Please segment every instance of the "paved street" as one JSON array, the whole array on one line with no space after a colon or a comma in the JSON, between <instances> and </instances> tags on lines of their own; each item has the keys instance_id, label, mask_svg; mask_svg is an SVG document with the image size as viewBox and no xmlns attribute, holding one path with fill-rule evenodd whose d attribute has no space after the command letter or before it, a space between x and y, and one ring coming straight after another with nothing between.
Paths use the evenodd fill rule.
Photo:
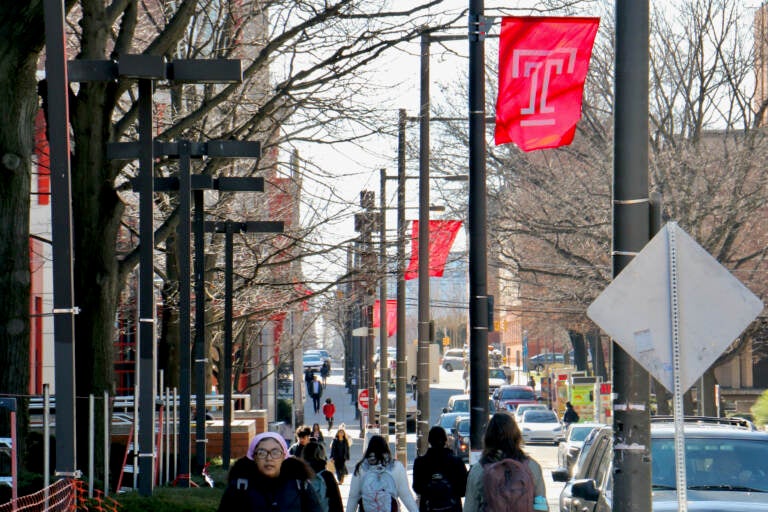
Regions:
<instances>
[{"instance_id":1,"label":"paved street","mask_svg":"<svg viewBox=\"0 0 768 512\"><path fill-rule=\"evenodd\" d=\"M364 440L361 438L359 420L355 419L356 401L353 401L344 386L340 364L336 364L334 370L328 379L328 383L322 401L330 397L336 406L336 416L333 430L329 433L322 413L314 414L311 401L305 402L305 423L310 426L314 423L319 423L323 430L327 448L329 448L331 440L335 434L337 426L345 424L348 435L352 441L351 459L347 466L351 476L355 464L361 459ZM447 372L441 369L439 383L432 385L430 395L430 417L432 425L436 422L449 397L463 392L462 371ZM525 449L542 465L547 486L547 496L551 511L556 511L557 499L564 484L552 482L551 473L556 464L556 446L531 445ZM408 473L411 474L413 461L416 455L416 434L407 434L408 448ZM345 507L351 478L347 478L340 487ZM393 433L390 434L390 441L393 454L395 450Z\"/></svg>"}]
</instances>

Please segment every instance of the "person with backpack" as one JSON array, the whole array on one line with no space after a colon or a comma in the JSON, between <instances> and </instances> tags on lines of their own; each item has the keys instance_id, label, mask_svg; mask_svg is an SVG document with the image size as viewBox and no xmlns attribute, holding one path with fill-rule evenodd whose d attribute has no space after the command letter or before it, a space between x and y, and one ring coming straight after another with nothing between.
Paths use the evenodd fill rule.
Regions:
<instances>
[{"instance_id":1,"label":"person with backpack","mask_svg":"<svg viewBox=\"0 0 768 512\"><path fill-rule=\"evenodd\" d=\"M445 446L447 442L447 434L441 426L434 426L429 430L428 439L430 447L424 455L416 458L413 465L413 489L419 496L419 506L420 512L462 512L461 499L465 493L467 478L467 470L462 460L455 456Z\"/></svg>"},{"instance_id":2,"label":"person with backpack","mask_svg":"<svg viewBox=\"0 0 768 512\"><path fill-rule=\"evenodd\" d=\"M330 373L330 364L327 360L325 361L324 361L320 371L322 382L323 387L324 389L327 385L327 379Z\"/></svg>"},{"instance_id":3,"label":"person with backpack","mask_svg":"<svg viewBox=\"0 0 768 512\"><path fill-rule=\"evenodd\" d=\"M355 466L351 483L346 512L397 512L399 508L398 498L409 512L418 512L418 507L408 485L408 479L405 467L392 457L388 443L381 435L374 435L370 438L362 460Z\"/></svg>"},{"instance_id":4,"label":"person with backpack","mask_svg":"<svg viewBox=\"0 0 768 512\"><path fill-rule=\"evenodd\" d=\"M566 408L563 415L562 421L566 430L571 423L577 423L580 419L578 414L573 407L569 400L566 404Z\"/></svg>"},{"instance_id":5,"label":"person with backpack","mask_svg":"<svg viewBox=\"0 0 768 512\"><path fill-rule=\"evenodd\" d=\"M546 488L540 464L522 450L522 434L512 414L507 411L501 411L494 414L488 424L484 438L484 448L479 463L473 465L468 474L464 512L529 512L548 509L546 498Z\"/></svg>"},{"instance_id":6,"label":"person with backpack","mask_svg":"<svg viewBox=\"0 0 768 512\"><path fill-rule=\"evenodd\" d=\"M336 407L332 402L332 398L326 398L325 403L323 406L322 410L328 424L328 430L330 431L333 426L334 416L336 411Z\"/></svg>"},{"instance_id":7,"label":"person with backpack","mask_svg":"<svg viewBox=\"0 0 768 512\"><path fill-rule=\"evenodd\" d=\"M323 512L318 496L309 482L315 475L307 463L300 459L288 456L287 446L282 436L274 432L264 432L254 437L249 446L246 456L239 459L234 463L229 473L227 486L219 505L217 512Z\"/></svg>"},{"instance_id":8,"label":"person with backpack","mask_svg":"<svg viewBox=\"0 0 768 512\"><path fill-rule=\"evenodd\" d=\"M302 457L315 472L315 476L310 482L318 496L323 512L343 512L343 505L341 496L337 481L331 472L326 470L327 460L324 446L318 443L311 443L302 451Z\"/></svg>"},{"instance_id":9,"label":"person with backpack","mask_svg":"<svg viewBox=\"0 0 768 512\"><path fill-rule=\"evenodd\" d=\"M346 463L350 458L350 441L347 437L344 424L341 424L332 442L330 450L330 456L333 463L334 469L339 483L342 484L347 473Z\"/></svg>"}]
</instances>

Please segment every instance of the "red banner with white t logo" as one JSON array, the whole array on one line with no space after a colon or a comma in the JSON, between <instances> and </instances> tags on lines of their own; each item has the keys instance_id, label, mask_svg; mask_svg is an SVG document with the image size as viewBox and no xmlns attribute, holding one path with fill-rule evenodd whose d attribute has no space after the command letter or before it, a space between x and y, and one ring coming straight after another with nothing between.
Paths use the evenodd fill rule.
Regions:
<instances>
[{"instance_id":1,"label":"red banner with white t logo","mask_svg":"<svg viewBox=\"0 0 768 512\"><path fill-rule=\"evenodd\" d=\"M393 336L397 330L397 299L386 299L386 310L387 336L389 337ZM373 309L373 320L372 327L380 327L380 300L376 299Z\"/></svg>"},{"instance_id":2,"label":"red banner with white t logo","mask_svg":"<svg viewBox=\"0 0 768 512\"><path fill-rule=\"evenodd\" d=\"M499 48L499 79L496 112L495 141L497 145L512 142L525 151L557 147L571 143L581 114L583 87L589 67L593 44L599 23L599 18L556 17L503 17Z\"/></svg>"}]
</instances>

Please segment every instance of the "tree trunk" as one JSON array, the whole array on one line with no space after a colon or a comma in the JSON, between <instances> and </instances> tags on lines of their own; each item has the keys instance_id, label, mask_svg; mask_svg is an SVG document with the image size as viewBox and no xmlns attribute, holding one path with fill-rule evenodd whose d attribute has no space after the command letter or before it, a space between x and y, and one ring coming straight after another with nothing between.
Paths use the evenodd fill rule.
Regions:
<instances>
[{"instance_id":1,"label":"tree trunk","mask_svg":"<svg viewBox=\"0 0 768 512\"><path fill-rule=\"evenodd\" d=\"M0 31L4 34L0 41L0 242L0 305L0 369L0 393L17 397L17 441L19 468L25 469L26 436L28 432L28 410L26 397L29 393L30 301L30 270L29 239L31 156L33 150L34 118L38 108L38 101L35 72L37 59L42 46L43 29L41 4L30 6L25 3L3 2L0 8ZM3 409L0 413L0 436L10 436L9 415ZM26 23L17 23L21 16Z\"/></svg>"},{"instance_id":2,"label":"tree trunk","mask_svg":"<svg viewBox=\"0 0 768 512\"><path fill-rule=\"evenodd\" d=\"M177 240L175 234L171 234L166 241L165 268L166 273L162 293L162 302L161 335L158 341L158 369L163 370L165 386L170 388L179 387L180 383L180 340L179 289L178 259Z\"/></svg>"}]
</instances>

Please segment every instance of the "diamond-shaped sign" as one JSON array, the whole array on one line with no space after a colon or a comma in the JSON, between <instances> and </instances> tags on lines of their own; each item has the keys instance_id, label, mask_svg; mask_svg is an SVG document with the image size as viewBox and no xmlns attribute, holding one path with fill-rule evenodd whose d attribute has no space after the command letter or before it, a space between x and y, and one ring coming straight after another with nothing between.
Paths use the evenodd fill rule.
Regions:
<instances>
[{"instance_id":1,"label":"diamond-shaped sign","mask_svg":"<svg viewBox=\"0 0 768 512\"><path fill-rule=\"evenodd\" d=\"M670 391L674 390L672 318L671 292L677 292L681 390L687 391L764 308L761 301L675 223L670 222L660 230L638 255L631 261L587 309L587 315L620 345L631 356ZM673 291L670 257L670 230L674 230L677 287Z\"/></svg>"}]
</instances>

